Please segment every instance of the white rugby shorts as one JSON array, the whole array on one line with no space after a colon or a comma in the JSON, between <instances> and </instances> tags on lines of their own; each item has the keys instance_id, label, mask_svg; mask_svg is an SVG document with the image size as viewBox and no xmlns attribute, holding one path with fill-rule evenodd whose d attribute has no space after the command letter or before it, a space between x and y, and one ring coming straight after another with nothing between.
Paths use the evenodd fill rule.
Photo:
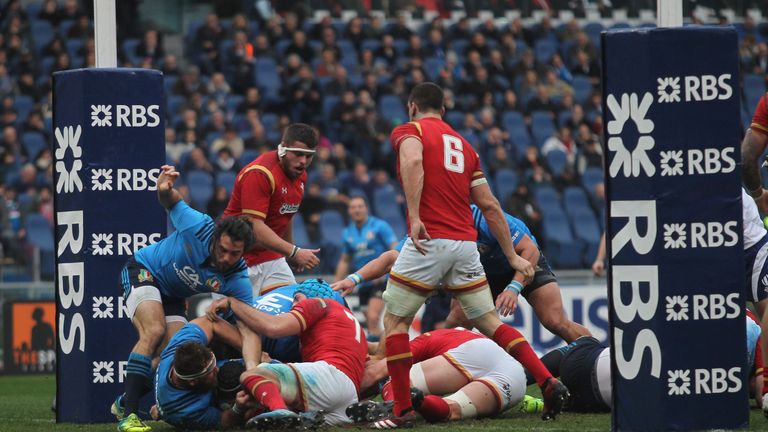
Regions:
<instances>
[{"instance_id":1,"label":"white rugby shorts","mask_svg":"<svg viewBox=\"0 0 768 432\"><path fill-rule=\"evenodd\" d=\"M248 275L253 291L254 298L273 289L283 286L297 284L293 273L285 258L280 258L254 265L248 268Z\"/></svg>"}]
</instances>

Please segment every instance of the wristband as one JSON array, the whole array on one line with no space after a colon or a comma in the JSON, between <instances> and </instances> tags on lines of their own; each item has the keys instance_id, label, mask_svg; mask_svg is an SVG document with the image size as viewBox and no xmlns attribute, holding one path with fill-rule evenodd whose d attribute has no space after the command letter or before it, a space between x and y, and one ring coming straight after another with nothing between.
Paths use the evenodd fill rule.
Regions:
<instances>
[{"instance_id":1,"label":"wristband","mask_svg":"<svg viewBox=\"0 0 768 432\"><path fill-rule=\"evenodd\" d=\"M291 252L288 257L289 258L294 258L300 249L298 246L294 245L293 244L293 248Z\"/></svg>"},{"instance_id":2,"label":"wristband","mask_svg":"<svg viewBox=\"0 0 768 432\"><path fill-rule=\"evenodd\" d=\"M235 402L231 408L231 409L233 413L239 416L243 416L245 413L245 411L236 403Z\"/></svg>"},{"instance_id":3,"label":"wristband","mask_svg":"<svg viewBox=\"0 0 768 432\"><path fill-rule=\"evenodd\" d=\"M354 273L349 275L346 278L351 280L355 283L355 287L356 286L363 282L364 280L358 273Z\"/></svg>"},{"instance_id":4,"label":"wristband","mask_svg":"<svg viewBox=\"0 0 768 432\"><path fill-rule=\"evenodd\" d=\"M509 283L505 289L505 291L511 291L515 293L516 295L520 295L521 292L523 288L523 285L519 282L515 280L514 280Z\"/></svg>"}]
</instances>

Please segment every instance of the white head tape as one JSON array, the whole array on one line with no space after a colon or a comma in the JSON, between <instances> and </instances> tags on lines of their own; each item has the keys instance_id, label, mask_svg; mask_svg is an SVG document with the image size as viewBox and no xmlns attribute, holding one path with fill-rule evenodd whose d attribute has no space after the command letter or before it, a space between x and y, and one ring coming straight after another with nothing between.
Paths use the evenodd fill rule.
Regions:
<instances>
[{"instance_id":1,"label":"white head tape","mask_svg":"<svg viewBox=\"0 0 768 432\"><path fill-rule=\"evenodd\" d=\"M281 141L277 148L278 157L281 158L285 156L288 151L303 153L309 155L313 155L317 152L315 149L311 149L296 147L285 147Z\"/></svg>"}]
</instances>

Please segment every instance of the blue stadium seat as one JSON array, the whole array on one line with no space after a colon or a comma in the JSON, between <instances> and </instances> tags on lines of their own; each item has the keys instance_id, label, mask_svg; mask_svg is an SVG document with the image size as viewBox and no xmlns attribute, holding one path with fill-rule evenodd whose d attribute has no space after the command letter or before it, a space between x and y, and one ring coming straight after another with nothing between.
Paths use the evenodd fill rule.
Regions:
<instances>
[{"instance_id":1,"label":"blue stadium seat","mask_svg":"<svg viewBox=\"0 0 768 432\"><path fill-rule=\"evenodd\" d=\"M557 122L559 128L565 126L568 121L572 118L572 113L568 110L563 110L558 114L558 118Z\"/></svg>"},{"instance_id":2,"label":"blue stadium seat","mask_svg":"<svg viewBox=\"0 0 768 432\"><path fill-rule=\"evenodd\" d=\"M526 148L531 144L531 139L529 134L522 113L515 111L506 111L502 113L502 126L510 135L510 139L516 148L516 152L519 157L523 156Z\"/></svg>"},{"instance_id":3,"label":"blue stadium seat","mask_svg":"<svg viewBox=\"0 0 768 432\"><path fill-rule=\"evenodd\" d=\"M533 137L535 142L538 147L541 147L544 142L556 132L556 129L550 112L540 111L534 111L531 116L531 128Z\"/></svg>"},{"instance_id":4,"label":"blue stadium seat","mask_svg":"<svg viewBox=\"0 0 768 432\"><path fill-rule=\"evenodd\" d=\"M208 172L202 171L194 170L188 172L184 179L185 183L188 187L190 194L191 206L196 209L204 212L208 204L214 193L214 185L212 177Z\"/></svg>"},{"instance_id":5,"label":"blue stadium seat","mask_svg":"<svg viewBox=\"0 0 768 432\"><path fill-rule=\"evenodd\" d=\"M81 49L82 49L84 45L84 41L81 39L69 39L66 43L67 51L71 58L81 55L79 53Z\"/></svg>"},{"instance_id":6,"label":"blue stadium seat","mask_svg":"<svg viewBox=\"0 0 768 432\"><path fill-rule=\"evenodd\" d=\"M39 20L35 21L32 21L30 25L30 32L33 36L35 49L38 54L41 52L42 48L49 44L53 39L55 35L54 29L48 21Z\"/></svg>"},{"instance_id":7,"label":"blue stadium seat","mask_svg":"<svg viewBox=\"0 0 768 432\"><path fill-rule=\"evenodd\" d=\"M273 96L277 95L282 85L282 81L279 75L276 63L272 58L262 57L257 60L255 67L255 75L256 83L263 94Z\"/></svg>"},{"instance_id":8,"label":"blue stadium seat","mask_svg":"<svg viewBox=\"0 0 768 432\"><path fill-rule=\"evenodd\" d=\"M18 95L14 97L14 102L13 106L17 113L19 121L25 121L30 113L34 107L34 101L31 96L23 95Z\"/></svg>"},{"instance_id":9,"label":"blue stadium seat","mask_svg":"<svg viewBox=\"0 0 768 432\"><path fill-rule=\"evenodd\" d=\"M241 155L238 161L240 166L243 167L250 163L258 157L258 152L257 150L249 149L245 149Z\"/></svg>"},{"instance_id":10,"label":"blue stadium seat","mask_svg":"<svg viewBox=\"0 0 768 432\"><path fill-rule=\"evenodd\" d=\"M565 169L568 163L567 157L566 153L561 150L555 149L550 151L546 155L546 160L551 172L554 178L560 176Z\"/></svg>"},{"instance_id":11,"label":"blue stadium seat","mask_svg":"<svg viewBox=\"0 0 768 432\"><path fill-rule=\"evenodd\" d=\"M380 45L381 47L381 42L377 39L370 38L362 40L361 49L364 50L368 49L374 52L379 49Z\"/></svg>"},{"instance_id":12,"label":"blue stadium seat","mask_svg":"<svg viewBox=\"0 0 768 432\"><path fill-rule=\"evenodd\" d=\"M497 197L502 204L514 193L519 181L517 172L511 169L500 169L496 172L493 180Z\"/></svg>"},{"instance_id":13,"label":"blue stadium seat","mask_svg":"<svg viewBox=\"0 0 768 432\"><path fill-rule=\"evenodd\" d=\"M167 116L172 117L180 113L180 108L185 104L185 99L183 96L175 95L168 93L167 96Z\"/></svg>"},{"instance_id":14,"label":"blue stadium seat","mask_svg":"<svg viewBox=\"0 0 768 432\"><path fill-rule=\"evenodd\" d=\"M601 229L596 218L594 213L591 208L582 208L574 212L571 216L571 220L573 224L574 237L585 245L584 253L582 259L583 265L587 266L591 264L597 254L601 233Z\"/></svg>"},{"instance_id":15,"label":"blue stadium seat","mask_svg":"<svg viewBox=\"0 0 768 432\"><path fill-rule=\"evenodd\" d=\"M221 171L216 173L216 186L223 186L227 190L227 194L230 195L234 187L236 177L236 173L229 171Z\"/></svg>"},{"instance_id":16,"label":"blue stadium seat","mask_svg":"<svg viewBox=\"0 0 768 432\"><path fill-rule=\"evenodd\" d=\"M584 32L588 34L587 35L591 36L595 35L599 37L600 33L605 29L601 22L591 22L586 24L585 24L583 28Z\"/></svg>"},{"instance_id":17,"label":"blue stadium seat","mask_svg":"<svg viewBox=\"0 0 768 432\"><path fill-rule=\"evenodd\" d=\"M337 46L340 50L342 54L340 60L349 59L356 59L358 54L354 44L350 40L346 39L338 39L337 42Z\"/></svg>"},{"instance_id":18,"label":"blue stadium seat","mask_svg":"<svg viewBox=\"0 0 768 432\"><path fill-rule=\"evenodd\" d=\"M560 268L578 268L582 267L583 252L584 248L582 243L576 240L573 236L570 225L567 218L564 214L554 212L544 213L543 225L545 254L552 262L553 266Z\"/></svg>"},{"instance_id":19,"label":"blue stadium seat","mask_svg":"<svg viewBox=\"0 0 768 432\"><path fill-rule=\"evenodd\" d=\"M745 74L743 77L743 81L746 107L749 112L754 112L761 97L766 92L765 77L754 74Z\"/></svg>"},{"instance_id":20,"label":"blue stadium seat","mask_svg":"<svg viewBox=\"0 0 768 432\"><path fill-rule=\"evenodd\" d=\"M534 46L534 54L536 59L541 62L549 62L552 56L558 53L558 49L559 49L557 41L549 38L546 38L537 40Z\"/></svg>"},{"instance_id":21,"label":"blue stadium seat","mask_svg":"<svg viewBox=\"0 0 768 432\"><path fill-rule=\"evenodd\" d=\"M424 67L428 79L432 81L437 81L440 72L445 66L445 59L438 57L429 57L425 59Z\"/></svg>"},{"instance_id":22,"label":"blue stadium seat","mask_svg":"<svg viewBox=\"0 0 768 432\"><path fill-rule=\"evenodd\" d=\"M590 167L592 168L587 168L582 176L582 184L587 192L590 196L594 197L595 191L595 186L599 183L603 183L603 170L600 168Z\"/></svg>"},{"instance_id":23,"label":"blue stadium seat","mask_svg":"<svg viewBox=\"0 0 768 432\"><path fill-rule=\"evenodd\" d=\"M320 213L319 227L321 246L329 245L341 246L343 241L342 233L344 228L344 220L341 214L335 210L325 210Z\"/></svg>"},{"instance_id":24,"label":"blue stadium seat","mask_svg":"<svg viewBox=\"0 0 768 432\"><path fill-rule=\"evenodd\" d=\"M405 51L408 49L409 45L408 41L405 39L394 39L394 41L393 45L395 49L399 56L404 56Z\"/></svg>"},{"instance_id":25,"label":"blue stadium seat","mask_svg":"<svg viewBox=\"0 0 768 432\"><path fill-rule=\"evenodd\" d=\"M395 95L384 95L380 97L379 106L379 110L381 115L385 118L394 122L400 123L408 120L408 116L406 112L401 99Z\"/></svg>"},{"instance_id":26,"label":"blue stadium seat","mask_svg":"<svg viewBox=\"0 0 768 432\"><path fill-rule=\"evenodd\" d=\"M44 149L48 147L48 144L43 134L38 132L26 132L22 134L21 139L22 144L30 160L34 160L39 153Z\"/></svg>"},{"instance_id":27,"label":"blue stadium seat","mask_svg":"<svg viewBox=\"0 0 768 432\"><path fill-rule=\"evenodd\" d=\"M563 202L566 212L572 215L579 211L586 209L592 211L586 194L582 188L577 186L568 186L563 193Z\"/></svg>"},{"instance_id":28,"label":"blue stadium seat","mask_svg":"<svg viewBox=\"0 0 768 432\"><path fill-rule=\"evenodd\" d=\"M374 214L378 217L389 223L396 235L399 236L404 235L407 229L404 215L399 204L397 204L396 199L398 192L392 185L379 187L374 190L372 199Z\"/></svg>"},{"instance_id":29,"label":"blue stadium seat","mask_svg":"<svg viewBox=\"0 0 768 432\"><path fill-rule=\"evenodd\" d=\"M305 224L302 217L300 213L296 213L294 216L292 221L293 225L293 238L294 244L298 245L305 248L313 247L307 232Z\"/></svg>"},{"instance_id":30,"label":"blue stadium seat","mask_svg":"<svg viewBox=\"0 0 768 432\"><path fill-rule=\"evenodd\" d=\"M454 130L464 129L465 125L464 117L466 113L459 111L450 111L445 114L444 119Z\"/></svg>"},{"instance_id":31,"label":"blue stadium seat","mask_svg":"<svg viewBox=\"0 0 768 432\"><path fill-rule=\"evenodd\" d=\"M53 229L45 217L38 213L32 213L27 216L26 221L27 238L30 243L42 251L54 251L54 244Z\"/></svg>"},{"instance_id":32,"label":"blue stadium seat","mask_svg":"<svg viewBox=\"0 0 768 432\"><path fill-rule=\"evenodd\" d=\"M459 57L461 59L465 58L464 53L465 50L468 45L468 41L465 39L452 39L450 42L450 47Z\"/></svg>"},{"instance_id":33,"label":"blue stadium seat","mask_svg":"<svg viewBox=\"0 0 768 432\"><path fill-rule=\"evenodd\" d=\"M123 41L122 46L123 53L129 58L131 62L138 67L137 63L138 63L139 59L135 53L137 46L141 43L141 39L132 38L128 38Z\"/></svg>"},{"instance_id":34,"label":"blue stadium seat","mask_svg":"<svg viewBox=\"0 0 768 432\"><path fill-rule=\"evenodd\" d=\"M593 87L591 82L589 78L585 76L581 75L575 75L571 84L573 88L574 92L574 99L578 104L582 104L586 103L589 99L593 92Z\"/></svg>"},{"instance_id":35,"label":"blue stadium seat","mask_svg":"<svg viewBox=\"0 0 768 432\"><path fill-rule=\"evenodd\" d=\"M543 207L553 205L560 206L560 202L558 194L556 190L551 186L542 184L536 187L533 192L533 195L539 205Z\"/></svg>"}]
</instances>

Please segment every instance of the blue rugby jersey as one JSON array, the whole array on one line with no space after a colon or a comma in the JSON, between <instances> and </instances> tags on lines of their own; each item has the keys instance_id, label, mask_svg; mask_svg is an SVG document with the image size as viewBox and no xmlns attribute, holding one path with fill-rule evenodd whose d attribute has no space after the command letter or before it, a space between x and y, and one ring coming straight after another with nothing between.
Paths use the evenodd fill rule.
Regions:
<instances>
[{"instance_id":1,"label":"blue rugby jersey","mask_svg":"<svg viewBox=\"0 0 768 432\"><path fill-rule=\"evenodd\" d=\"M481 254L481 262L485 270L486 274L501 274L510 272L513 270L496 239L490 229L485 218L479 208L474 203L471 207L474 225L478 233L477 243L488 247L488 250ZM510 228L510 232L514 246L518 245L524 234L528 236L534 244L538 246L537 242L526 225L520 220L506 213L504 213Z\"/></svg>"},{"instance_id":2,"label":"blue rugby jersey","mask_svg":"<svg viewBox=\"0 0 768 432\"><path fill-rule=\"evenodd\" d=\"M176 231L159 242L140 249L134 256L135 260L148 269L157 282L157 286L164 296L178 298L187 298L196 294L213 292L228 296L233 296L249 304L253 303L252 289L248 278L246 265L244 260L226 272L219 272L209 264L210 251L209 246L214 228L214 223L211 217L191 208L184 201L180 201L168 212Z\"/></svg>"},{"instance_id":3,"label":"blue rugby jersey","mask_svg":"<svg viewBox=\"0 0 768 432\"><path fill-rule=\"evenodd\" d=\"M351 259L351 264L350 273L358 270L371 261L390 249L390 245L398 241L397 237L388 223L376 217L369 216L365 223L359 228L354 222L350 223L343 231L343 252L349 255ZM372 282L367 282L361 283L360 287L363 288Z\"/></svg>"}]
</instances>

